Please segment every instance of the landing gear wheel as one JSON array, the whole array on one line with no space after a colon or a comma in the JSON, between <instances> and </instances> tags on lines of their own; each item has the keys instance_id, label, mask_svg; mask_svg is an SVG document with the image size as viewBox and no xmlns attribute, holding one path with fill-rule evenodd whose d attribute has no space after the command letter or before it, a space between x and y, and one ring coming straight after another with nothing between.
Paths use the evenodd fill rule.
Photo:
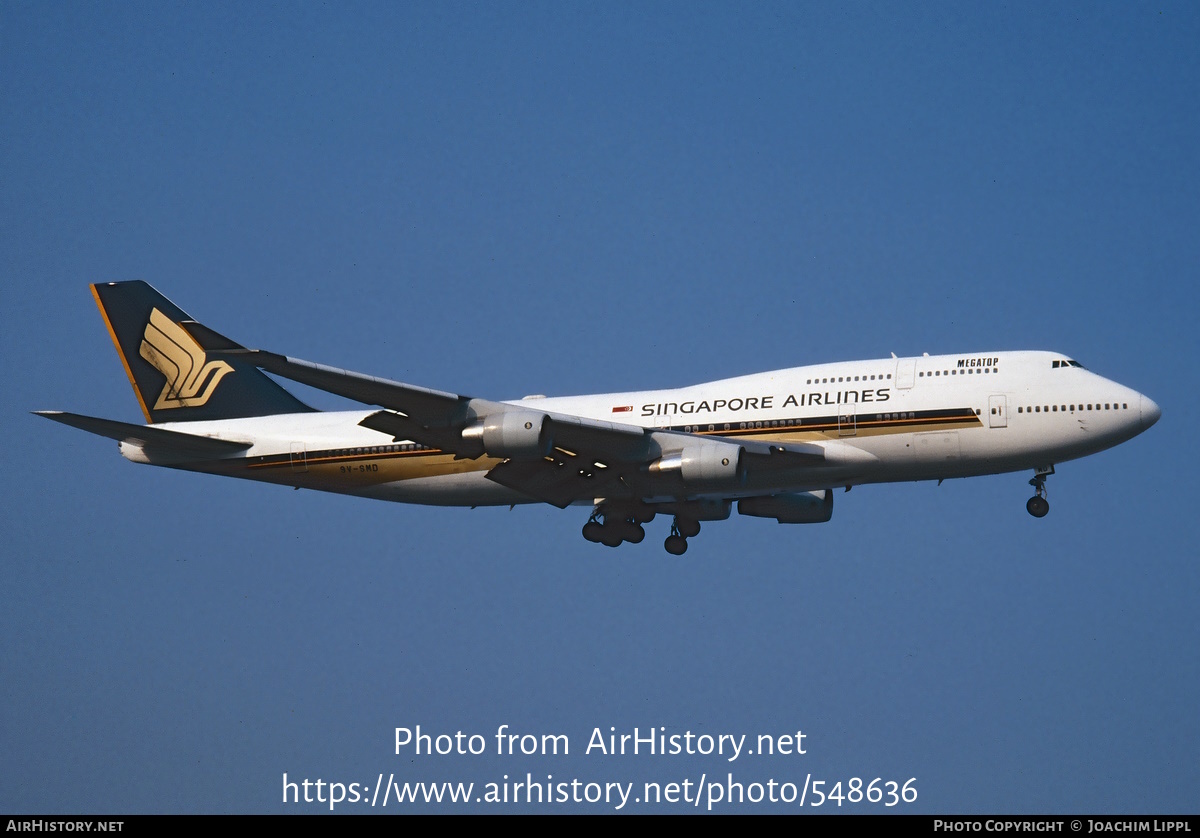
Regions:
<instances>
[{"instance_id":1,"label":"landing gear wheel","mask_svg":"<svg viewBox=\"0 0 1200 838\"><path fill-rule=\"evenodd\" d=\"M676 517L675 522L675 526L678 530L679 534L685 538L693 537L700 532L700 522L693 519Z\"/></svg>"},{"instance_id":2,"label":"landing gear wheel","mask_svg":"<svg viewBox=\"0 0 1200 838\"><path fill-rule=\"evenodd\" d=\"M582 532L584 538L590 542L599 543L612 548L618 547L623 541L628 540L635 543L644 539L644 530L639 526L629 521L616 518L609 515L603 509L598 507L584 526Z\"/></svg>"},{"instance_id":3,"label":"landing gear wheel","mask_svg":"<svg viewBox=\"0 0 1200 838\"><path fill-rule=\"evenodd\" d=\"M1054 466L1049 466L1036 468L1033 479L1028 482L1035 490L1035 496L1029 499L1027 503L1027 512L1037 518L1043 518L1049 511L1049 505L1046 499L1047 492L1045 486L1046 478L1054 472Z\"/></svg>"},{"instance_id":4,"label":"landing gear wheel","mask_svg":"<svg viewBox=\"0 0 1200 838\"><path fill-rule=\"evenodd\" d=\"M670 535L665 542L665 549L670 553L677 556L682 555L687 551L687 539L679 535Z\"/></svg>"}]
</instances>

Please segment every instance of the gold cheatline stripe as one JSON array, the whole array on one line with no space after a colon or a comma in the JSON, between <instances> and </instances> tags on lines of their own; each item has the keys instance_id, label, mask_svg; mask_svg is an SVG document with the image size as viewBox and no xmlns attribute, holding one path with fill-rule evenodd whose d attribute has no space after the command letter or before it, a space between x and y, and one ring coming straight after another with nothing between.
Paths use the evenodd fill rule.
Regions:
<instances>
[{"instance_id":1,"label":"gold cheatline stripe","mask_svg":"<svg viewBox=\"0 0 1200 838\"><path fill-rule=\"evenodd\" d=\"M919 417L911 419L859 420L853 427L865 427L900 429L911 425L967 423L982 425L980 418L972 413L953 416L933 417ZM801 431L807 432L839 429L840 425L834 421L818 424L777 426L770 427L721 430L699 430L692 432L698 435L730 436L739 435Z\"/></svg>"},{"instance_id":2,"label":"gold cheatline stripe","mask_svg":"<svg viewBox=\"0 0 1200 838\"><path fill-rule=\"evenodd\" d=\"M147 424L152 424L153 420L144 400L106 311L97 290L97 286L93 284L89 286L106 327L134 391L141 409L145 417Z\"/></svg>"},{"instance_id":3,"label":"gold cheatline stripe","mask_svg":"<svg viewBox=\"0 0 1200 838\"><path fill-rule=\"evenodd\" d=\"M305 461L308 465L332 463L345 460L366 460L386 458L396 458L429 455L443 455L448 452L436 449L393 452L384 452L373 454L326 455L306 456ZM274 459L266 462L256 463L248 463L247 467L253 469L290 465L292 461L289 453L288 454L268 455L274 458L288 458L286 459Z\"/></svg>"}]
</instances>

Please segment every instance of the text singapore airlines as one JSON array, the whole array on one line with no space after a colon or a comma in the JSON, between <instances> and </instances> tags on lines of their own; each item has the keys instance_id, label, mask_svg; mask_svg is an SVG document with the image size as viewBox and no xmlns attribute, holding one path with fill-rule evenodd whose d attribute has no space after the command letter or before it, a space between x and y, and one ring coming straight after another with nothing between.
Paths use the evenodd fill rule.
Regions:
<instances>
[{"instance_id":1,"label":"text singapore airlines","mask_svg":"<svg viewBox=\"0 0 1200 838\"><path fill-rule=\"evenodd\" d=\"M660 514L673 517L666 550L681 555L704 521L725 520L735 504L740 514L791 523L819 523L831 519L834 488L873 483L941 479L1033 470L1028 512L1040 518L1048 512L1044 481L1058 463L1102 451L1140 434L1158 420L1161 411L1149 397L1088 371L1066 355L1044 351L1011 351L832 363L742 376L678 389L494 402L390 381L243 347L196 322L145 282L92 285L92 291L149 424L144 426L54 411L39 415L118 441L121 453L131 461L400 502L464 506L543 503L594 507L582 533L587 540L612 546L643 541L644 525ZM370 405L364 410L322 413L300 402L263 371Z\"/></svg>"}]
</instances>

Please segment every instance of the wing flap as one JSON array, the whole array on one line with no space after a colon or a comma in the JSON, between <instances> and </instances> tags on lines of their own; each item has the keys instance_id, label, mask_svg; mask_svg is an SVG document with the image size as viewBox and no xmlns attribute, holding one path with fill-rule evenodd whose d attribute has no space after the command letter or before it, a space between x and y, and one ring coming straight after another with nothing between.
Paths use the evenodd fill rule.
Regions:
<instances>
[{"instance_id":1,"label":"wing flap","mask_svg":"<svg viewBox=\"0 0 1200 838\"><path fill-rule=\"evenodd\" d=\"M548 431L556 446L587 454L606 463L642 461L648 456L650 436L647 429L637 426L552 413L548 413Z\"/></svg>"},{"instance_id":2,"label":"wing flap","mask_svg":"<svg viewBox=\"0 0 1200 838\"><path fill-rule=\"evenodd\" d=\"M492 468L486 476L493 481L560 508L564 508L577 501L611 495L620 485L619 475L609 473L608 469L589 468L578 457L561 455L537 460L507 460Z\"/></svg>"},{"instance_id":3,"label":"wing flap","mask_svg":"<svg viewBox=\"0 0 1200 838\"><path fill-rule=\"evenodd\" d=\"M482 447L478 442L463 440L459 428L437 427L430 427L403 414L392 411L382 410L371 414L359 422L359 425L379 432L391 435L395 441L409 440L454 454L457 459L475 459L484 453Z\"/></svg>"}]
</instances>

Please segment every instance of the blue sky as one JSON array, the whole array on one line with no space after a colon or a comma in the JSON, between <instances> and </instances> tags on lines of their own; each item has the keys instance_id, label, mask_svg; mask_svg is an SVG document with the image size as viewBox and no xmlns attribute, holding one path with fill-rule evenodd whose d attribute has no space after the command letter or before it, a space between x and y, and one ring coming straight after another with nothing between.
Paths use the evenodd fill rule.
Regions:
<instances>
[{"instance_id":1,"label":"blue sky","mask_svg":"<svg viewBox=\"0 0 1200 838\"><path fill-rule=\"evenodd\" d=\"M0 9L0 236L4 457L0 631L0 812L298 812L324 808L281 804L282 776L343 782L538 779L664 783L732 773L740 781L916 777L918 812L1194 812L1200 721L1196 447L1185 423L1197 410L1196 274L1200 263L1200 14L1193 4L406 4L302 5L6 3ZM492 398L646 389L829 360L1025 348L1056 349L1157 400L1164 417L1150 432L1114 450L1061 466L1049 483L1052 514L1038 522L1024 512L1028 474L857 489L838 496L830 524L795 528L743 517L705 527L682 559L665 555L658 520L643 544L610 551L579 538L587 511L532 507L467 511L391 505L130 465L107 442L30 416L30 409L62 409L139 422L138 408L86 287L91 281L147 279L195 317L245 343L427 386ZM668 733L807 734L803 757L585 756L591 732L664 726ZM395 756L394 727L431 731L567 733L572 753L560 757ZM607 811L606 805L562 804L532 811Z\"/></svg>"}]
</instances>

